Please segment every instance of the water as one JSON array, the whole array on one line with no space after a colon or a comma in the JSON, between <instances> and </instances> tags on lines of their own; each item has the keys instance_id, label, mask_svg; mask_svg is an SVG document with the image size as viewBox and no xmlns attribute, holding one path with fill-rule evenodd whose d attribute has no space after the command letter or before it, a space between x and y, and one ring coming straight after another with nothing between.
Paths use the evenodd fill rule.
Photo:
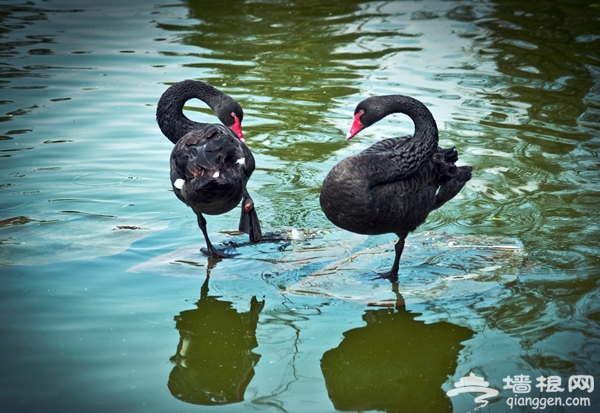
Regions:
<instances>
[{"instance_id":1,"label":"water","mask_svg":"<svg viewBox=\"0 0 600 413\"><path fill-rule=\"evenodd\" d=\"M6 411L336 411L475 411L529 411L555 397L578 406L545 406L548 411L596 411L600 398L586 376L600 377L599 236L600 60L599 5L576 1L536 2L304 2L238 1L162 3L104 1L94 5L62 0L43 2L3 2L0 6L0 161L1 383L0 398ZM368 95L406 93L425 102L437 119L442 146L456 145L462 163L474 166L474 176L465 189L408 239L397 295L388 284L368 279L391 265L393 236L361 237L334 229L319 209L318 196L323 178L336 162L382 138L413 132L407 117L389 117L348 142L344 141L355 105ZM197 252L203 241L192 213L172 195L168 178L169 141L161 135L154 120L155 104L169 83L188 78L203 79L233 96L244 108L244 134L258 164L249 184L264 230L301 233L287 244L242 245L235 260L213 262ZM238 211L208 219L209 232L216 243L247 238L228 233L237 226ZM473 400L484 392L446 394L472 372L497 392L486 406ZM201 102L189 102L186 112L198 121L215 121ZM524 394L503 386L522 375L532 381ZM563 392L536 386L540 377L560 378Z\"/></svg>"}]
</instances>

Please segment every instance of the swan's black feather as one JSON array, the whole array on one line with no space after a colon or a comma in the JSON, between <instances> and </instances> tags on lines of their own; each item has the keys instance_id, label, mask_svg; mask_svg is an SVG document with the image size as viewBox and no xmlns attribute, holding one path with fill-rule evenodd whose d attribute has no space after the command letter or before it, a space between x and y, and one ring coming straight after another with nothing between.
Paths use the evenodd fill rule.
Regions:
<instances>
[{"instance_id":1,"label":"swan's black feather","mask_svg":"<svg viewBox=\"0 0 600 413\"><path fill-rule=\"evenodd\" d=\"M391 113L405 113L415 122L415 135L385 139L376 143L358 154L342 160L330 171L324 181L320 197L321 206L328 219L336 225L351 232L370 235L395 233L400 239L396 247L396 256L391 271L381 276L392 281L397 280L398 266L406 236L424 222L431 211L439 207L457 195L471 177L472 168L468 166L455 166L459 156L454 148L442 149L438 147L438 133L434 118L422 103L410 97L398 95L367 98L357 106L354 129L361 130L371 125Z\"/></svg>"},{"instance_id":2,"label":"swan's black feather","mask_svg":"<svg viewBox=\"0 0 600 413\"><path fill-rule=\"evenodd\" d=\"M230 97L212 86L200 81L187 80L176 84L167 89L160 99L157 108L157 120L161 130L175 145L172 151L170 163L171 168L170 177L175 195L198 215L198 223L206 240L208 255L228 256L214 248L210 242L206 229L206 222L202 214L215 215L225 213L233 209L242 201L242 214L239 227L248 232L252 241L259 241L262 236L260 227L252 199L246 189L246 185L255 168L254 158L250 150L231 128L237 117L239 125L244 114L238 103ZM208 104L225 126L217 124L207 124L190 121L183 113L183 106L190 98L198 98Z\"/></svg>"}]
</instances>

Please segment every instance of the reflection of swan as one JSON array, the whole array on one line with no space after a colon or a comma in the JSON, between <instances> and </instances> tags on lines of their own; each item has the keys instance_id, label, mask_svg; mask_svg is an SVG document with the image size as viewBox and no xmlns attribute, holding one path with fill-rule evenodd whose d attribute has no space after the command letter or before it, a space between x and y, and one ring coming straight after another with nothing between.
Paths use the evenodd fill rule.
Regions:
<instances>
[{"instance_id":1,"label":"reflection of swan","mask_svg":"<svg viewBox=\"0 0 600 413\"><path fill-rule=\"evenodd\" d=\"M356 106L354 122L346 139L350 139L361 130L375 123L391 113L406 113L415 123L414 137L391 138L380 141L358 154L342 160L331 170L325 179L320 198L321 206L328 219L341 228L357 233L370 235L390 233L395 234L400 238L395 247L395 258L391 271L380 276L393 282L398 280L399 262L407 235L424 222L431 211L440 207L455 196L471 177L471 166L455 167L458 156L454 148L444 149L438 148L438 132L434 118L425 105L415 99L400 95L370 97Z\"/></svg>"},{"instance_id":2,"label":"reflection of swan","mask_svg":"<svg viewBox=\"0 0 600 413\"><path fill-rule=\"evenodd\" d=\"M344 338L337 348L328 351L322 356L321 365L329 397L337 410L352 411L380 410L390 412L452 412L452 406L441 387L450 375L454 375L457 364L456 360L461 347L460 343L472 337L472 332L468 329L444 322L429 324L415 320L415 315L409 313L405 310L380 309L366 311L363 318L368 325L344 332Z\"/></svg>"},{"instance_id":3,"label":"reflection of swan","mask_svg":"<svg viewBox=\"0 0 600 413\"><path fill-rule=\"evenodd\" d=\"M251 241L261 241L261 231L253 201L246 189L246 184L254 170L255 166L253 155L244 142L241 127L243 116L242 108L236 101L226 94L203 82L191 80L185 80L170 87L165 91L158 102L156 117L161 130L167 138L175 144L171 154L171 181L175 195L193 210L197 216L198 224L204 236L207 246L203 251L209 256L230 257L231 255L216 249L211 243L207 234L206 221L203 214L216 215L230 211L242 201L242 210L239 229L249 234ZM183 113L183 107L186 101L195 97L207 103L224 125L199 123L190 120Z\"/></svg>"},{"instance_id":4,"label":"reflection of swan","mask_svg":"<svg viewBox=\"0 0 600 413\"><path fill-rule=\"evenodd\" d=\"M257 347L256 332L259 315L264 306L264 300L259 302L256 297L252 297L249 311L241 314L233 308L231 302L218 300L216 296L208 296L208 286L209 276L202 287L200 300L196 304L197 308L181 312L175 319L180 338L176 353L170 360L176 363L169 377L168 386L173 396L185 402L202 405L213 405L233 403L243 401L245 390L254 375L254 367L261 357L251 351Z\"/></svg>"}]
</instances>

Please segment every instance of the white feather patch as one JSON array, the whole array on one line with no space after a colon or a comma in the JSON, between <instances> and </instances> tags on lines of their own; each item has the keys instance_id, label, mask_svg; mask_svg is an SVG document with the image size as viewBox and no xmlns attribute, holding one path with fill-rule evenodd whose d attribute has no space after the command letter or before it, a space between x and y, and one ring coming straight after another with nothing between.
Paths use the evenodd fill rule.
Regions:
<instances>
[{"instance_id":1,"label":"white feather patch","mask_svg":"<svg viewBox=\"0 0 600 413\"><path fill-rule=\"evenodd\" d=\"M292 229L291 235L292 239L297 240L301 240L305 239L304 233L301 231L296 229Z\"/></svg>"},{"instance_id":2,"label":"white feather patch","mask_svg":"<svg viewBox=\"0 0 600 413\"><path fill-rule=\"evenodd\" d=\"M243 158L239 158L236 162L236 164L245 165L245 157L241 157Z\"/></svg>"},{"instance_id":3,"label":"white feather patch","mask_svg":"<svg viewBox=\"0 0 600 413\"><path fill-rule=\"evenodd\" d=\"M184 180L179 178L179 179L176 180L173 185L174 185L174 187L180 190L182 189L185 183L185 181Z\"/></svg>"},{"instance_id":4,"label":"white feather patch","mask_svg":"<svg viewBox=\"0 0 600 413\"><path fill-rule=\"evenodd\" d=\"M214 178L218 178L220 175L219 171L217 171L211 176Z\"/></svg>"}]
</instances>

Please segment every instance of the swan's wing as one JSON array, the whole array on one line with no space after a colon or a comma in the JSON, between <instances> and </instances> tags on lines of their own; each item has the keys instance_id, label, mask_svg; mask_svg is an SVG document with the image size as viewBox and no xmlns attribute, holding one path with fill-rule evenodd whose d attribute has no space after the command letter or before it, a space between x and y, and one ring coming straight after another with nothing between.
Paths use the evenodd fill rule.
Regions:
<instances>
[{"instance_id":1,"label":"swan's wing","mask_svg":"<svg viewBox=\"0 0 600 413\"><path fill-rule=\"evenodd\" d=\"M381 154L387 152L392 151L401 147L407 143L412 139L412 136L406 136L402 137L389 138L379 141L361 152L361 154Z\"/></svg>"},{"instance_id":2,"label":"swan's wing","mask_svg":"<svg viewBox=\"0 0 600 413\"><path fill-rule=\"evenodd\" d=\"M210 177L217 171L221 171L235 164L238 150L237 138L225 127L220 125L207 125L200 129L190 132L180 139L173 149L171 156L172 162L171 169L176 172L177 176L182 179L186 180L207 175Z\"/></svg>"},{"instance_id":3,"label":"swan's wing","mask_svg":"<svg viewBox=\"0 0 600 413\"><path fill-rule=\"evenodd\" d=\"M245 144L242 144L242 147L240 148L240 152L244 159L244 166L243 164L245 174L247 178L250 178L255 168L255 160L251 151Z\"/></svg>"}]
</instances>

